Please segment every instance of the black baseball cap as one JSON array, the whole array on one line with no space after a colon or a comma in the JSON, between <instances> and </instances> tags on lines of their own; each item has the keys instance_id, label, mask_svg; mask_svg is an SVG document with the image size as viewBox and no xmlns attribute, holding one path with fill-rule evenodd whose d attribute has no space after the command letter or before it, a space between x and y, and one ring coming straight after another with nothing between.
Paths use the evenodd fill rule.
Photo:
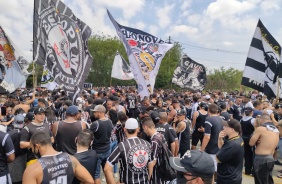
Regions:
<instances>
[{"instance_id":1,"label":"black baseball cap","mask_svg":"<svg viewBox=\"0 0 282 184\"><path fill-rule=\"evenodd\" d=\"M186 115L186 110L182 109L181 109L177 111L177 115L179 116Z\"/></svg>"},{"instance_id":2,"label":"black baseball cap","mask_svg":"<svg viewBox=\"0 0 282 184\"><path fill-rule=\"evenodd\" d=\"M206 178L212 177L215 171L214 161L213 160L211 156L205 152L198 150L188 150L183 156L182 158L176 157L170 157L169 161L173 169L180 172L186 173L188 172L195 176Z\"/></svg>"},{"instance_id":3,"label":"black baseball cap","mask_svg":"<svg viewBox=\"0 0 282 184\"><path fill-rule=\"evenodd\" d=\"M250 107L246 107L245 109L244 107L244 112L252 112L254 110Z\"/></svg>"},{"instance_id":4,"label":"black baseball cap","mask_svg":"<svg viewBox=\"0 0 282 184\"><path fill-rule=\"evenodd\" d=\"M208 104L205 102L200 102L199 106L202 108L204 108L208 107Z\"/></svg>"},{"instance_id":5,"label":"black baseball cap","mask_svg":"<svg viewBox=\"0 0 282 184\"><path fill-rule=\"evenodd\" d=\"M241 126L239 121L235 119L232 119L228 121L223 121L223 125L234 129L236 132L241 132Z\"/></svg>"},{"instance_id":6,"label":"black baseball cap","mask_svg":"<svg viewBox=\"0 0 282 184\"><path fill-rule=\"evenodd\" d=\"M153 110L150 114L150 116L154 123L158 123L160 120L160 116L158 112L154 111Z\"/></svg>"},{"instance_id":7,"label":"black baseball cap","mask_svg":"<svg viewBox=\"0 0 282 184\"><path fill-rule=\"evenodd\" d=\"M46 113L46 112L45 108L41 107L38 107L34 109L34 114Z\"/></svg>"},{"instance_id":8,"label":"black baseball cap","mask_svg":"<svg viewBox=\"0 0 282 184\"><path fill-rule=\"evenodd\" d=\"M222 109L225 109L226 107L226 103L225 102L221 102L217 105Z\"/></svg>"}]
</instances>

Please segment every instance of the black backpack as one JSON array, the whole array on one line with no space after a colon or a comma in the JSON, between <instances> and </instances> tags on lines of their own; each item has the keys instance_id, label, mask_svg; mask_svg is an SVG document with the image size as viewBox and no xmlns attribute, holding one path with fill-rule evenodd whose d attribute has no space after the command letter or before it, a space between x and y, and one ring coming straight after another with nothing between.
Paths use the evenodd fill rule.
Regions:
<instances>
[{"instance_id":1,"label":"black backpack","mask_svg":"<svg viewBox=\"0 0 282 184\"><path fill-rule=\"evenodd\" d=\"M177 172L171 167L169 162L169 158L172 157L172 153L171 152L168 148L168 147L164 138L162 138L162 141L158 136L154 136L159 140L160 143L161 141L162 150L159 156L159 160L161 160L157 163L158 165L157 177L160 178L161 178L166 181L170 181L174 180L177 176Z\"/></svg>"}]
</instances>

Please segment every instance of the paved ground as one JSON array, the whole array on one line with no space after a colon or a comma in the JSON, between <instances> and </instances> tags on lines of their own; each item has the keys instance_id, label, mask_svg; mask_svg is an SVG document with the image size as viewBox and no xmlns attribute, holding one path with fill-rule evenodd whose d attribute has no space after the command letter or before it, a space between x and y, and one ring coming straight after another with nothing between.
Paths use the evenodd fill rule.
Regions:
<instances>
[{"instance_id":1,"label":"paved ground","mask_svg":"<svg viewBox=\"0 0 282 184\"><path fill-rule=\"evenodd\" d=\"M274 168L273 175L274 183L277 184L282 184L282 179L276 177L279 172L278 171L278 170L282 170L282 166L277 166L276 164ZM242 177L243 175L243 180L242 184L254 184L254 178L252 176L246 175L243 172ZM104 178L104 175L102 171L101 178ZM116 182L118 179L119 178L116 178ZM105 183L107 182L103 182L101 183ZM280 161L282 161L281 159Z\"/></svg>"},{"instance_id":2,"label":"paved ground","mask_svg":"<svg viewBox=\"0 0 282 184\"><path fill-rule=\"evenodd\" d=\"M273 172L273 176L274 182L276 184L282 184L282 179L276 177L279 172L278 171L278 170L282 170L282 166L275 165ZM241 183L246 184L254 184L254 178L251 176L245 175L243 172L243 182Z\"/></svg>"}]
</instances>

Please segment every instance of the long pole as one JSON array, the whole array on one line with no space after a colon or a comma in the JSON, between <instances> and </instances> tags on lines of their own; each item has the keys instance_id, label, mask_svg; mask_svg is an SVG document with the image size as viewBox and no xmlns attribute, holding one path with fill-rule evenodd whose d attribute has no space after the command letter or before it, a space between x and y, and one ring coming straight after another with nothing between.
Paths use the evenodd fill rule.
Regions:
<instances>
[{"instance_id":1,"label":"long pole","mask_svg":"<svg viewBox=\"0 0 282 184\"><path fill-rule=\"evenodd\" d=\"M277 76L278 85L277 89L276 102L279 102L280 94L280 88L281 84L279 78L279 76Z\"/></svg>"}]
</instances>

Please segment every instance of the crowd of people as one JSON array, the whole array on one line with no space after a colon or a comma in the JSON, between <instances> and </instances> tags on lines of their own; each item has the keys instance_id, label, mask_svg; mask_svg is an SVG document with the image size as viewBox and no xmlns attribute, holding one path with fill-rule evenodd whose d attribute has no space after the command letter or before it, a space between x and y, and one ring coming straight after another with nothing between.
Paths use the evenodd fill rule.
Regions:
<instances>
[{"instance_id":1,"label":"crowd of people","mask_svg":"<svg viewBox=\"0 0 282 184\"><path fill-rule=\"evenodd\" d=\"M84 89L81 94L74 102L60 89L51 91L44 88L40 88L32 90L17 90L12 94L0 96L1 115L0 134L0 183L28 184L39 183L47 184L92 183L99 184L103 182L110 183L141 184L145 183L158 184L190 183L207 184L224 184L228 183L237 184L242 183L242 174L253 176L255 184L274 184L272 173L275 164L282 165L277 159L278 153L282 156L282 104L274 99L270 99L254 90L244 95L236 91L230 93L219 91L209 91L204 93L192 91L157 90L150 96L141 99L134 87L100 87L102 88ZM105 179L100 175L104 172Z\"/></svg>"}]
</instances>

